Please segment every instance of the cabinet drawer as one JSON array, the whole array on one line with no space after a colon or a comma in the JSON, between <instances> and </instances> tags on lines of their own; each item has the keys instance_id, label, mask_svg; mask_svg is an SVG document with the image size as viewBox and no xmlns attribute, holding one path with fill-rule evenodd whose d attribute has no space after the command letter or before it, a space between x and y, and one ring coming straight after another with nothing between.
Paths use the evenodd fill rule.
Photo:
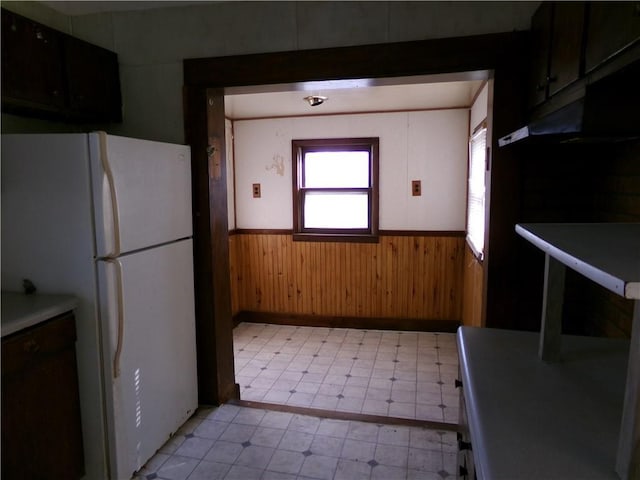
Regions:
<instances>
[{"instance_id":1,"label":"cabinet drawer","mask_svg":"<svg viewBox=\"0 0 640 480\"><path fill-rule=\"evenodd\" d=\"M73 346L76 339L74 316L69 312L5 338L2 342L2 375L8 375L19 371L46 358L50 355Z\"/></svg>"}]
</instances>

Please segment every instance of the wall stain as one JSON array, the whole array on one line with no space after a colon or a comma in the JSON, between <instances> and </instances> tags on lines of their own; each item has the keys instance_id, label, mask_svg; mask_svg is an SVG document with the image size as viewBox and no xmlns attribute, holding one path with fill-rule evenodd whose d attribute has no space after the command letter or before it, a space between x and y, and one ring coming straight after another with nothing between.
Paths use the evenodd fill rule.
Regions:
<instances>
[{"instance_id":1,"label":"wall stain","mask_svg":"<svg viewBox=\"0 0 640 480\"><path fill-rule=\"evenodd\" d=\"M275 170L276 174L280 176L284 176L285 167L284 162L284 157L278 154L274 154L273 159L273 163L265 167L266 171Z\"/></svg>"}]
</instances>

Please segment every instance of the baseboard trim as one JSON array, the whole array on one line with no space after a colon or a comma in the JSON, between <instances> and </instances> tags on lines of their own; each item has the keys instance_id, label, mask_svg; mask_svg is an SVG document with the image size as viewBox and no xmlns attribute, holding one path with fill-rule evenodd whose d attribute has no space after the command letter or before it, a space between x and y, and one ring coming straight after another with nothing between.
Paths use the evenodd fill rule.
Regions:
<instances>
[{"instance_id":1,"label":"baseboard trim","mask_svg":"<svg viewBox=\"0 0 640 480\"><path fill-rule=\"evenodd\" d=\"M233 316L234 327L242 322L255 323L266 323L270 324L336 328L349 328L377 330L419 331L432 332L455 333L460 324L458 321L425 319L357 317L306 315L275 313L271 312L242 311Z\"/></svg>"}]
</instances>

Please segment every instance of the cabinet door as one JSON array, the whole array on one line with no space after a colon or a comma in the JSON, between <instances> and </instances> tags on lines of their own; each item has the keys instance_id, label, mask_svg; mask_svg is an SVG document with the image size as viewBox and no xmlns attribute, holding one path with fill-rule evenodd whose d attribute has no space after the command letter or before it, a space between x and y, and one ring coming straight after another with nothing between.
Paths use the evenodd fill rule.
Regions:
<instances>
[{"instance_id":1,"label":"cabinet door","mask_svg":"<svg viewBox=\"0 0 640 480\"><path fill-rule=\"evenodd\" d=\"M589 12L587 30L587 40L585 56L585 68L588 73L610 57L640 39L640 2L634 1L632 2L597 2L589 3Z\"/></svg>"},{"instance_id":2,"label":"cabinet door","mask_svg":"<svg viewBox=\"0 0 640 480\"><path fill-rule=\"evenodd\" d=\"M535 106L545 101L547 94L547 89L549 73L549 61L551 42L551 32L553 16L553 4L549 2L543 2L532 18L531 30L532 66L532 70L531 74L532 84L530 90L530 105Z\"/></svg>"},{"instance_id":3,"label":"cabinet door","mask_svg":"<svg viewBox=\"0 0 640 480\"><path fill-rule=\"evenodd\" d=\"M584 29L585 4L581 2L557 2L554 6L552 37L552 44L550 54L549 83L549 96L553 95L574 81L579 79L581 72L581 59Z\"/></svg>"},{"instance_id":4,"label":"cabinet door","mask_svg":"<svg viewBox=\"0 0 640 480\"><path fill-rule=\"evenodd\" d=\"M2 94L3 100L8 99L46 107L55 109L65 106L65 97L63 71L60 60L61 56L61 43L59 35L56 31L2 9Z\"/></svg>"},{"instance_id":5,"label":"cabinet door","mask_svg":"<svg viewBox=\"0 0 640 480\"><path fill-rule=\"evenodd\" d=\"M119 74L117 54L72 37L65 37L64 44L66 72L69 94L69 107L73 115L91 118L92 120L121 121L121 98L119 86Z\"/></svg>"},{"instance_id":6,"label":"cabinet door","mask_svg":"<svg viewBox=\"0 0 640 480\"><path fill-rule=\"evenodd\" d=\"M75 333L74 318L72 314L65 314L26 331L9 336L2 341L2 364L1 409L2 433L1 437L2 478L6 480L17 479L65 479L74 480L82 477L84 473L84 462L75 348Z\"/></svg>"}]
</instances>

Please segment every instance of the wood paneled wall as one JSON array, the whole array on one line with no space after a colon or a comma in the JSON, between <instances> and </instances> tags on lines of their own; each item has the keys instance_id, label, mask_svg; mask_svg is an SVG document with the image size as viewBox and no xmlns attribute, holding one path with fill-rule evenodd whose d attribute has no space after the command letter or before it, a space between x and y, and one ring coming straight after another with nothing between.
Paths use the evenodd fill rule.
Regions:
<instances>
[{"instance_id":1,"label":"wood paneled wall","mask_svg":"<svg viewBox=\"0 0 640 480\"><path fill-rule=\"evenodd\" d=\"M468 244L465 243L464 249L463 286L463 300L462 323L467 326L472 326L479 327L484 326L484 274L483 265L477 259Z\"/></svg>"},{"instance_id":2,"label":"wood paneled wall","mask_svg":"<svg viewBox=\"0 0 640 480\"><path fill-rule=\"evenodd\" d=\"M293 242L291 234L239 233L230 236L232 309L234 314L243 311L270 312L299 315L402 318L460 322L462 313L463 263L465 239L462 235L425 236L388 235L380 237L379 243Z\"/></svg>"}]
</instances>

